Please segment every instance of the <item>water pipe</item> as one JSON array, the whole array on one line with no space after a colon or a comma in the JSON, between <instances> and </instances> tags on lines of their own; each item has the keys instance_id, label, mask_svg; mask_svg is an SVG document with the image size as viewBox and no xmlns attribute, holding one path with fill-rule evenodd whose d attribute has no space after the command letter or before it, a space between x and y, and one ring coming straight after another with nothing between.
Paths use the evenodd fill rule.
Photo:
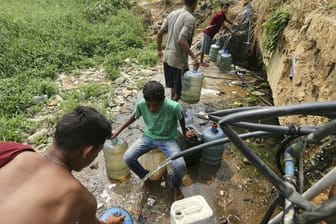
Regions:
<instances>
[{"instance_id":1,"label":"water pipe","mask_svg":"<svg viewBox=\"0 0 336 224\"><path fill-rule=\"evenodd\" d=\"M250 107L244 107L232 108L221 110L216 111L214 112L210 112L209 115L219 116L223 116L233 113L249 110L263 108L260 106L254 106Z\"/></svg>"},{"instance_id":2,"label":"water pipe","mask_svg":"<svg viewBox=\"0 0 336 224\"><path fill-rule=\"evenodd\" d=\"M295 68L296 64L296 60L295 55L292 55L291 62L290 74L289 78L292 80L293 80L296 74L296 70Z\"/></svg>"},{"instance_id":3,"label":"water pipe","mask_svg":"<svg viewBox=\"0 0 336 224\"><path fill-rule=\"evenodd\" d=\"M250 131L257 131L255 130L270 132L280 134L299 135L304 135L309 134L315 131L318 128L315 126L304 126L300 127L294 126L282 126L278 125L264 124L249 122L235 122L237 123L232 123L231 125L236 127L248 129Z\"/></svg>"},{"instance_id":4,"label":"water pipe","mask_svg":"<svg viewBox=\"0 0 336 224\"><path fill-rule=\"evenodd\" d=\"M217 145L224 144L230 142L230 140L226 137L219 139L209 142L203 143L199 145L192 147L181 152L172 156L168 159L173 160L174 160L183 156L186 156L196 152L202 149ZM265 136L273 135L273 133L261 131L254 131L256 132L252 132L241 134L239 136L240 138L245 139L258 137Z\"/></svg>"},{"instance_id":5,"label":"water pipe","mask_svg":"<svg viewBox=\"0 0 336 224\"><path fill-rule=\"evenodd\" d=\"M297 192L293 186L283 181L279 176L275 174L273 170L268 167L260 158L253 153L250 149L234 131L226 124L222 124L222 130L231 141L249 161L272 183L274 187L278 189L280 193L290 201L298 205L304 209L311 209L313 206L309 201L305 199Z\"/></svg>"},{"instance_id":6,"label":"water pipe","mask_svg":"<svg viewBox=\"0 0 336 224\"><path fill-rule=\"evenodd\" d=\"M336 183L336 167L335 167L324 176L316 183L301 195L305 198L305 199L310 200L314 198L316 196L324 191L329 187ZM268 224L274 224L278 223L281 219L283 212L281 212L268 222Z\"/></svg>"},{"instance_id":7,"label":"water pipe","mask_svg":"<svg viewBox=\"0 0 336 224\"><path fill-rule=\"evenodd\" d=\"M229 114L221 119L218 124L227 124L250 120L259 120L267 118L276 118L281 116L296 115L302 114L305 115L309 115L324 116L329 117L335 115L336 107L336 101L329 101L325 102L306 103L284 106L275 106L265 107L258 109L250 110Z\"/></svg>"}]
</instances>

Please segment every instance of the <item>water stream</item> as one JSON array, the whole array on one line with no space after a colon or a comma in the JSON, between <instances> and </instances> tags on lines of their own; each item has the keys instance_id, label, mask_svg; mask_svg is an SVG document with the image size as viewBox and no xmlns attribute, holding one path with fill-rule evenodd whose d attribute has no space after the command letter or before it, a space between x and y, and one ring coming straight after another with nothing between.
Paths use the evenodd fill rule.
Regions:
<instances>
[{"instance_id":1,"label":"water stream","mask_svg":"<svg viewBox=\"0 0 336 224\"><path fill-rule=\"evenodd\" d=\"M153 175L157 173L159 170L165 167L171 163L173 161L169 159L167 159L165 160L159 164L156 168L150 171L146 176L142 178L143 183L144 182Z\"/></svg>"}]
</instances>

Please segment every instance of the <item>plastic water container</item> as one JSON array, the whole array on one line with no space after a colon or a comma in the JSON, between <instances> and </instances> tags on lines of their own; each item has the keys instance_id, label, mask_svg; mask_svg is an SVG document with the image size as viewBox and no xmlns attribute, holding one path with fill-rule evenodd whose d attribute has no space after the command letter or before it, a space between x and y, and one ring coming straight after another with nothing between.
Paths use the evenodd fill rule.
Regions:
<instances>
[{"instance_id":1,"label":"plastic water container","mask_svg":"<svg viewBox=\"0 0 336 224\"><path fill-rule=\"evenodd\" d=\"M104 144L103 151L107 176L111 179L116 180L122 180L126 178L129 174L130 172L128 167L125 163L123 159L124 154L127 149L128 149L128 145L127 142L120 138L114 137L116 138L111 139L107 139Z\"/></svg>"},{"instance_id":2,"label":"plastic water container","mask_svg":"<svg viewBox=\"0 0 336 224\"><path fill-rule=\"evenodd\" d=\"M217 58L217 56L219 49L219 45L217 45L217 42L216 44L212 44L210 48L209 55L209 60L213 62L215 62Z\"/></svg>"},{"instance_id":3,"label":"plastic water container","mask_svg":"<svg viewBox=\"0 0 336 224\"><path fill-rule=\"evenodd\" d=\"M157 168L159 164L165 160L166 160L166 156L158 149L154 149L146 153L139 158L139 163L146 169L150 171L151 171ZM153 181L158 180L165 174L167 169L166 166L165 166L148 178Z\"/></svg>"},{"instance_id":4,"label":"plastic water container","mask_svg":"<svg viewBox=\"0 0 336 224\"><path fill-rule=\"evenodd\" d=\"M222 49L218 51L215 63L217 67L218 65L218 68L221 62L221 56L225 51L226 50Z\"/></svg>"},{"instance_id":5,"label":"plastic water container","mask_svg":"<svg viewBox=\"0 0 336 224\"><path fill-rule=\"evenodd\" d=\"M217 145L205 148L202 150L202 154L201 158L204 163L208 165L218 165L222 160L222 155L224 151L225 147L225 144L219 144L221 145ZM203 130L203 136L204 142L209 142L222 138L226 137L225 136L224 132L219 128L218 129L217 123L212 123L211 127L209 127Z\"/></svg>"},{"instance_id":6,"label":"plastic water container","mask_svg":"<svg viewBox=\"0 0 336 224\"><path fill-rule=\"evenodd\" d=\"M184 116L185 121L185 125L188 125L193 124L193 116L189 110L187 109L183 109L182 112Z\"/></svg>"},{"instance_id":7,"label":"plastic water container","mask_svg":"<svg viewBox=\"0 0 336 224\"><path fill-rule=\"evenodd\" d=\"M180 200L174 202L171 207L170 212L170 216L171 224L215 224L215 221L212 209L211 208L206 201L203 196L199 195L195 195L195 196L190 197Z\"/></svg>"},{"instance_id":8,"label":"plastic water container","mask_svg":"<svg viewBox=\"0 0 336 224\"><path fill-rule=\"evenodd\" d=\"M195 104L199 102L200 98L202 85L204 77L199 71L195 70L191 71L189 71L185 72L182 78L182 85L181 100L186 103L193 104Z\"/></svg>"},{"instance_id":9,"label":"plastic water container","mask_svg":"<svg viewBox=\"0 0 336 224\"><path fill-rule=\"evenodd\" d=\"M231 70L232 57L230 53L228 52L224 52L221 56L220 65L219 63L219 68L220 72L227 72Z\"/></svg>"}]
</instances>

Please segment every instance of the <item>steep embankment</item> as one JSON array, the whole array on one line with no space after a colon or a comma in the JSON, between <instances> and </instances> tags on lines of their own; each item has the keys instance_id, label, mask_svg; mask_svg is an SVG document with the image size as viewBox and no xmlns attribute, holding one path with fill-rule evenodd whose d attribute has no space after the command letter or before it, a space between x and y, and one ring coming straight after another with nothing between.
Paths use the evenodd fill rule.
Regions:
<instances>
[{"instance_id":1,"label":"steep embankment","mask_svg":"<svg viewBox=\"0 0 336 224\"><path fill-rule=\"evenodd\" d=\"M263 57L267 70L268 76L268 80L272 90L275 105L286 105L300 103L322 101L336 100L336 71L335 67L336 57L335 47L336 43L336 0L322 1L289 1L277 4L272 1L272 7L270 1L259 0L255 0L254 5L255 15L258 16L255 30L255 34L262 49ZM272 52L266 51L265 46L268 37L266 33L266 26L270 21L270 16L275 9L289 14L289 19L287 25L279 36L276 49ZM284 123L294 123L319 122L314 118L296 118L283 120ZM295 64L292 63L295 58Z\"/></svg>"}]
</instances>

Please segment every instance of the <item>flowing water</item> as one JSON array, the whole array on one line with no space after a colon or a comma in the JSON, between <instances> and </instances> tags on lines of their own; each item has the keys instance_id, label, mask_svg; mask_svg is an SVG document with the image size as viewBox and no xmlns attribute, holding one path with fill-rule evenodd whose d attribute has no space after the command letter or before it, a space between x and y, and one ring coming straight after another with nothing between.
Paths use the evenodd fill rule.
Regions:
<instances>
[{"instance_id":1,"label":"flowing water","mask_svg":"<svg viewBox=\"0 0 336 224\"><path fill-rule=\"evenodd\" d=\"M171 163L173 161L169 159L166 159L166 160L160 163L156 168L149 172L146 176L142 178L143 183L144 182L153 175L155 174L161 169L165 167Z\"/></svg>"}]
</instances>

